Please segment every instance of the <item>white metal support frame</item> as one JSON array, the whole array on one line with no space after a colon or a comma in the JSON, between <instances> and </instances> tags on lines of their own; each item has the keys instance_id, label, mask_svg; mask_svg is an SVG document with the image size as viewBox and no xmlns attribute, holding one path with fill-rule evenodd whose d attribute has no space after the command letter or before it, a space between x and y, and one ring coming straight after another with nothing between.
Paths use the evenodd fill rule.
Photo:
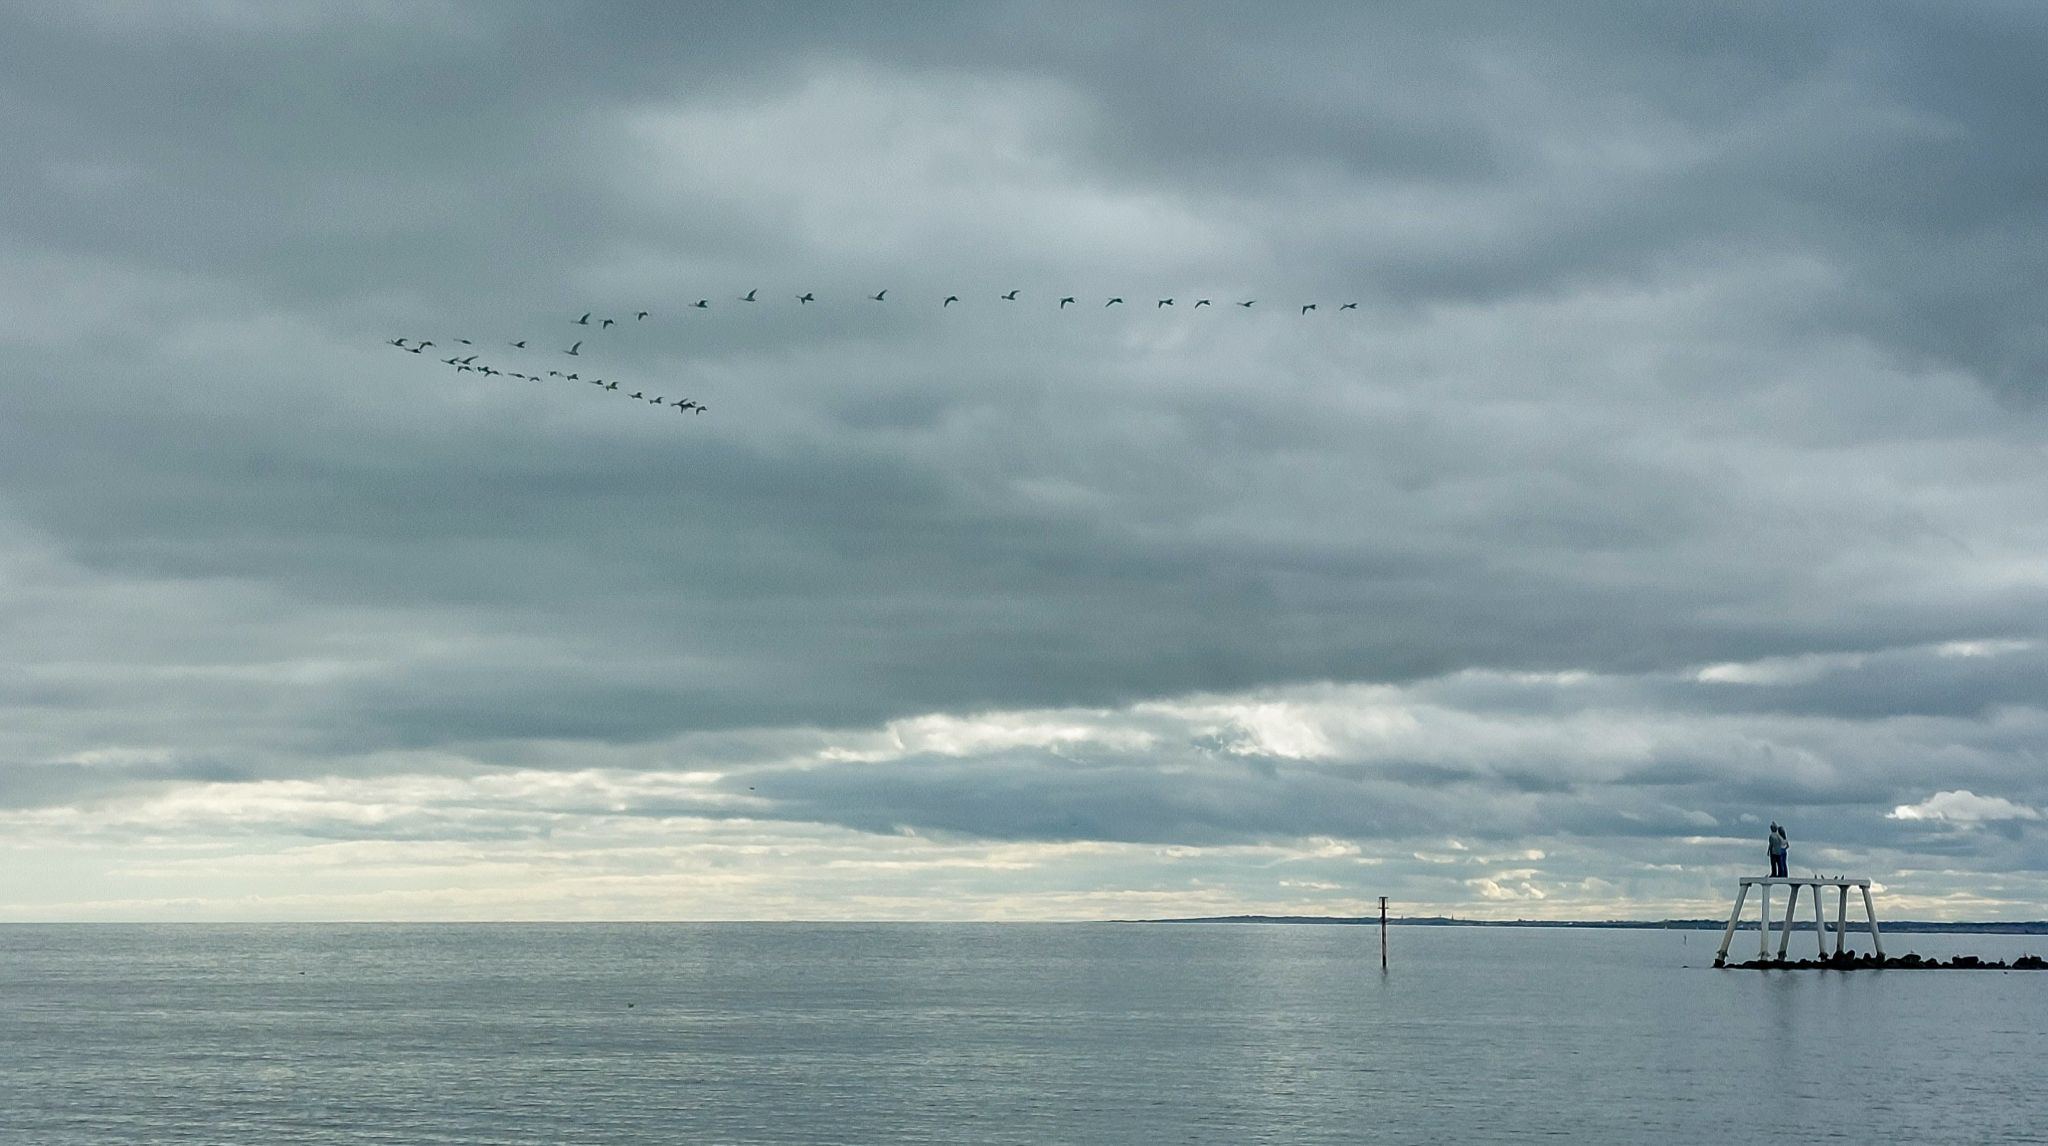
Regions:
<instances>
[{"instance_id":1,"label":"white metal support frame","mask_svg":"<svg viewBox=\"0 0 2048 1146\"><path fill-rule=\"evenodd\" d=\"M1775 958L1782 963L1786 955L1801 888L1811 889L1818 956L1827 959L1826 930L1821 888L1832 887L1838 890L1834 953L1843 954L1849 888L1860 888L1868 927L1876 956L1882 960L1884 954L1868 878L1848 877L1748 877L1740 878L1738 890L1714 963L1716 967L1725 966L1727 952L1740 919L1744 903L1752 886L1759 891L1759 959L1771 959L1771 887L1781 885L1788 890Z\"/></svg>"}]
</instances>

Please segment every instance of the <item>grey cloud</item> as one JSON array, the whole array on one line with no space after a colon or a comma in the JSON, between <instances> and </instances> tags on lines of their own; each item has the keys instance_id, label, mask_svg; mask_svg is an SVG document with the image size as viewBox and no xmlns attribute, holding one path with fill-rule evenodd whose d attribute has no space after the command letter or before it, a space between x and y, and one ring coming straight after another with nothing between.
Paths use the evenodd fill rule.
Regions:
<instances>
[{"instance_id":1,"label":"grey cloud","mask_svg":"<svg viewBox=\"0 0 2048 1146\"><path fill-rule=\"evenodd\" d=\"M1546 751L1213 766L1221 741L1077 770L1026 756L764 773L779 816L1027 839L1389 838L1417 825L1479 837L1683 833L1773 802L1842 812L1844 841L2033 861L2036 834L1885 824L1882 811L1961 784L2037 803L2041 650L1942 658L1940 641L2042 641L2041 302L2040 16L2026 8L1456 10L1437 5L1297 6L1278 19L1229 6L1073 7L404 6L377 14L129 6L10 14L0 37L0 127L15 159L0 176L0 333L13 381L0 390L0 751L19 802L84 801L206 776L65 765L96 749L161 750L254 779L366 771L380 752L435 752L550 769L697 737L730 764L749 735L872 727L902 715L1135 703L1332 681L1392 683L1456 712L1585 728L1650 719L1725 735L1689 752L1661 745L1621 764ZM656 313L589 344L589 370L714 405L712 417L659 417L573 385L475 380L379 345L390 336L469 338L503 361L561 363L575 312ZM1695 679L1704 665L1851 657L1768 686ZM1568 688L1515 678L1516 673L1587 673Z\"/></svg>"}]
</instances>

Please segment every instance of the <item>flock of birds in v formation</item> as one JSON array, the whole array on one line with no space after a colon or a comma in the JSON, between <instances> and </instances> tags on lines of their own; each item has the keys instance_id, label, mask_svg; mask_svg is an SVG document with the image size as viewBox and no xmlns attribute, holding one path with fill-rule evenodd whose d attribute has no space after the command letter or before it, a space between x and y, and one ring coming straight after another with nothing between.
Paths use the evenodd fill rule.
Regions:
<instances>
[{"instance_id":1,"label":"flock of birds in v formation","mask_svg":"<svg viewBox=\"0 0 2048 1146\"><path fill-rule=\"evenodd\" d=\"M545 377L515 370L501 370L487 363L479 363L480 352L457 354L439 360L457 371L541 382L549 378L591 384L606 392L621 393L619 383L596 377L584 378L576 371L547 370ZM623 395L657 406L666 405L683 413L707 413L709 407L688 397L671 402L661 395L648 396L638 389ZM387 340L387 344L414 355L438 346L431 340L411 340L401 337ZM586 312L574 321L574 325L605 330L617 325L619 320L607 317L592 321L595 312ZM585 340L579 339L561 351L568 357L580 357ZM758 287L737 298L746 304L760 302ZM1061 296L1056 306L1060 311L1078 303L1076 296ZM1021 291L1016 288L996 297L1009 302L1018 302ZM1176 306L1175 298L1155 299L1155 310ZM874 302L887 302L887 288L865 297ZM808 291L795 297L799 304L809 304L818 300ZM1259 302L1255 299L1236 300L1233 305L1249 310ZM958 295L946 295L940 305L944 309L962 300ZM1103 304L1105 308L1125 304L1125 298L1113 295ZM1300 304L1299 314L1305 316L1319 308L1316 303ZM710 299L697 299L688 309L710 309ZM528 338L507 343L512 349L528 350ZM1212 298L1195 299L1190 309L1214 305ZM635 311L635 322L650 318L650 311ZM1356 301L1339 305L1338 310L1357 310ZM474 347L470 339L456 339L459 346Z\"/></svg>"}]
</instances>

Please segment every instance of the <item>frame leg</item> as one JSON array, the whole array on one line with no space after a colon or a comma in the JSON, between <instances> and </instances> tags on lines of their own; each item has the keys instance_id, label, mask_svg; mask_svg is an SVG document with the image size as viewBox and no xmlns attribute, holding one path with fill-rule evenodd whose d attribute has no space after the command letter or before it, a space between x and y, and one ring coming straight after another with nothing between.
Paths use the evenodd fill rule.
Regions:
<instances>
[{"instance_id":1,"label":"frame leg","mask_svg":"<svg viewBox=\"0 0 2048 1146\"><path fill-rule=\"evenodd\" d=\"M1875 953L1878 959L1882 960L1884 956L1878 922L1875 916L1871 895L1868 885L1864 884L1861 889L1866 915Z\"/></svg>"},{"instance_id":2,"label":"frame leg","mask_svg":"<svg viewBox=\"0 0 2048 1146\"><path fill-rule=\"evenodd\" d=\"M1759 883L1760 905L1759 934L1759 960L1768 959L1771 928L1770 911L1770 882Z\"/></svg>"},{"instance_id":3,"label":"frame leg","mask_svg":"<svg viewBox=\"0 0 2048 1146\"><path fill-rule=\"evenodd\" d=\"M1737 926L1743 904L1749 890L1749 883L1739 883L1738 894L1723 934L1714 962L1716 967L1724 966L1728 949Z\"/></svg>"},{"instance_id":4,"label":"frame leg","mask_svg":"<svg viewBox=\"0 0 2048 1146\"><path fill-rule=\"evenodd\" d=\"M1848 888L1846 884L1838 885L1838 908L1835 932L1834 952L1837 956L1844 954L1845 946L1847 894Z\"/></svg>"},{"instance_id":5,"label":"frame leg","mask_svg":"<svg viewBox=\"0 0 2048 1146\"><path fill-rule=\"evenodd\" d=\"M1824 961L1827 957L1826 944L1826 932L1824 918L1824 910L1820 893L1820 886L1816 884L1812 888L1813 912L1815 920L1815 926L1817 950L1817 958Z\"/></svg>"},{"instance_id":6,"label":"frame leg","mask_svg":"<svg viewBox=\"0 0 2048 1146\"><path fill-rule=\"evenodd\" d=\"M1787 899L1776 952L1776 958L1780 963L1785 959L1795 916L1796 905L1801 885L1793 883L1787 886Z\"/></svg>"}]
</instances>

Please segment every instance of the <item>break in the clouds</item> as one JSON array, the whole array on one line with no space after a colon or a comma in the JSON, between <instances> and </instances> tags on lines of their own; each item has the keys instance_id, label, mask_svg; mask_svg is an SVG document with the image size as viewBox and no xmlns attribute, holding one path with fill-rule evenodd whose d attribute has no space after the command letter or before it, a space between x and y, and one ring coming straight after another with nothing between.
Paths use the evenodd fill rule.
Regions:
<instances>
[{"instance_id":1,"label":"break in the clouds","mask_svg":"<svg viewBox=\"0 0 2048 1146\"><path fill-rule=\"evenodd\" d=\"M0 16L0 851L0 914L9 917L1086 917L1258 911L1349 914L1385 893L1415 912L1576 917L1718 913L1773 818L1792 829L1794 867L1873 874L1900 911L1967 917L2046 915L2048 580L2048 155L2037 127L2048 19L2021 5L1535 10L1422 6L728 6L73 4ZM431 340L532 380L459 372L392 340ZM624 395L706 403L701 416Z\"/></svg>"}]
</instances>

